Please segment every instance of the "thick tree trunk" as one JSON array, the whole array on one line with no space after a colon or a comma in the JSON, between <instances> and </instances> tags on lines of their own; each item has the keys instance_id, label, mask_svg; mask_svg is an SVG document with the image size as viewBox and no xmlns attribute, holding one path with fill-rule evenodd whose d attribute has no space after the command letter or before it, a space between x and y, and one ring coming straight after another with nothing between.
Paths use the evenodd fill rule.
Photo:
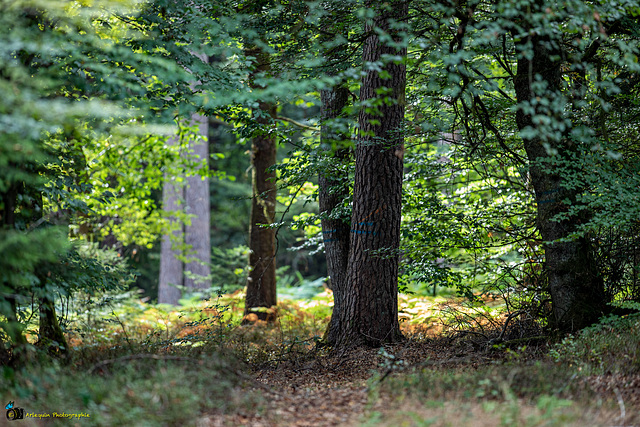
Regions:
<instances>
[{"instance_id":1,"label":"thick tree trunk","mask_svg":"<svg viewBox=\"0 0 640 427\"><path fill-rule=\"evenodd\" d=\"M385 97L378 107L363 107L359 117L359 139L356 151L356 164L348 273L348 287L345 291L343 305L330 321L338 323L337 327L330 326L329 343L337 348L344 348L360 344L373 345L401 340L402 336L399 328L397 298L398 252L400 236L402 178L404 151L402 129L404 115L406 68L403 63L389 62L382 67L383 73L375 70L367 70L362 80L360 93L361 102L366 103ZM393 2L389 4L371 6L378 10L373 23L367 23L365 30L369 35L363 46L363 64L382 61L384 55L405 56L407 50L385 45L378 37L375 27L387 32L396 42L400 41L396 30L391 28L390 20L403 21L407 15L407 2Z\"/></svg>"},{"instance_id":2,"label":"thick tree trunk","mask_svg":"<svg viewBox=\"0 0 640 427\"><path fill-rule=\"evenodd\" d=\"M341 205L349 193L349 189L344 186L339 178L340 170L329 170L319 175L319 211L323 217L321 221L328 273L331 283L331 288L334 292L334 304L332 316L337 320L331 323L326 336L337 336L341 328L339 312L344 308L344 297L347 292L347 271L349 251L350 223L342 218L336 217L334 210ZM334 158L338 164L348 155L347 149L339 147L347 137L331 124L331 120L339 117L348 100L348 90L344 85L321 91L323 125L321 127L321 145L328 150L333 146L334 152Z\"/></svg>"},{"instance_id":3,"label":"thick tree trunk","mask_svg":"<svg viewBox=\"0 0 640 427\"><path fill-rule=\"evenodd\" d=\"M172 182L171 177L165 175L165 179L163 189L163 203L162 207L165 212L170 213L170 221L171 227L174 231L170 234L168 233L164 235L162 240L158 292L158 303L164 304L177 305L181 295L181 290L175 286L184 286L183 269L184 271L183 263L180 257L181 252L180 247L184 241L184 225L179 217L171 213L182 211L185 197L184 192L184 185L176 182ZM169 140L168 144L178 144L177 137Z\"/></svg>"},{"instance_id":4,"label":"thick tree trunk","mask_svg":"<svg viewBox=\"0 0 640 427\"><path fill-rule=\"evenodd\" d=\"M551 166L544 162L551 157L544 144L558 151L557 157L568 159L575 146L566 136L559 140L543 139L544 130L540 129L533 137L523 138L524 145L530 165L530 175L537 200L537 224L545 245L545 264L553 306L554 319L557 327L564 331L574 331L595 322L606 308L603 282L594 260L591 242L585 237L569 241L558 242L575 231L578 218L570 218L560 221L553 221L554 217L568 209L563 200L575 202L578 189L568 188L561 175L549 170ZM554 93L560 94L562 81L560 58L559 52L550 51L551 40L536 36L530 39L533 46L533 58L529 60L523 57L518 60L515 88L518 104L527 104L537 96L552 99ZM519 107L516 113L516 122L520 131L530 128L537 129L532 116ZM536 94L532 84L539 75L547 85L544 94ZM524 50L524 42L519 46Z\"/></svg>"},{"instance_id":5,"label":"thick tree trunk","mask_svg":"<svg viewBox=\"0 0 640 427\"><path fill-rule=\"evenodd\" d=\"M250 256L249 263L250 271L247 284L247 291L245 305L245 316L254 313L262 320L273 320L273 316L269 316L267 312L252 310L256 308L269 308L277 304L276 285L276 253L275 230L264 226L273 223L275 218L276 194L275 172L268 169L276 164L276 143L274 135L262 129L252 138L252 147L251 154L253 195L251 209L249 245L250 249ZM247 50L247 55L256 58L256 64L252 77L258 73L268 72L270 68L269 55L258 48ZM259 107L254 113L257 122L262 125L267 125L276 114L275 105L270 103L260 102Z\"/></svg>"},{"instance_id":6,"label":"thick tree trunk","mask_svg":"<svg viewBox=\"0 0 640 427\"><path fill-rule=\"evenodd\" d=\"M177 305L181 295L181 290L175 286L182 286L192 289L207 289L211 286L209 281L211 252L210 241L210 207L209 180L196 173L186 178L186 184L171 182L170 177L166 176L163 191L163 209L167 212L183 212L191 216L189 224L185 225L177 214L171 216L171 228L175 228L172 234L164 234L161 247L160 275L158 293L158 303ZM204 140L197 140L189 145L188 162L193 163L208 159L209 153L207 136L208 132L207 117L193 114L191 125L198 124L199 134L205 136ZM178 140L174 138L168 144L177 144ZM184 256L189 262L184 262L180 256ZM209 166L205 166L207 173ZM191 278L187 272L193 274Z\"/></svg>"},{"instance_id":7,"label":"thick tree trunk","mask_svg":"<svg viewBox=\"0 0 640 427\"><path fill-rule=\"evenodd\" d=\"M211 246L210 239L210 193L208 177L196 174L187 178L187 186L185 190L185 204L186 214L191 215L190 223L185 226L185 242L188 246L190 254L188 258L192 261L184 265L185 275L184 284L187 288L205 290L211 288L210 277ZM194 115L191 121L199 124L199 132L205 139L199 140L190 146L190 155L195 157L194 161L206 161L205 172L208 172L209 145L208 138L208 118L201 115Z\"/></svg>"}]
</instances>

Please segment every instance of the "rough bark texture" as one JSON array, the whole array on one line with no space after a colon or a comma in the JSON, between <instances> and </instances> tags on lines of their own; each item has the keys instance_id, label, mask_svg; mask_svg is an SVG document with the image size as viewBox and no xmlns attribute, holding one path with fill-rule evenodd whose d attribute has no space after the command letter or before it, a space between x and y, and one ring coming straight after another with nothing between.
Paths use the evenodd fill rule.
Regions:
<instances>
[{"instance_id":1,"label":"rough bark texture","mask_svg":"<svg viewBox=\"0 0 640 427\"><path fill-rule=\"evenodd\" d=\"M530 175L536 196L537 206L537 224L543 241L552 243L545 243L545 264L553 306L554 319L557 327L564 331L572 331L585 327L597 320L602 314L605 308L605 299L603 282L593 258L593 248L587 237L567 242L556 242L576 230L577 217L558 222L550 220L560 213L566 211L567 207L562 201L567 199L576 201L577 189L567 189L560 175L554 173L542 164L549 156L540 136L524 138L524 145L530 165ZM515 88L518 103L528 103L535 95L532 89L532 83L538 75L547 83L546 96L554 92L560 92L562 80L560 59L559 52L552 51L550 41L539 36L531 36L534 53L532 60L521 57L518 61ZM516 114L517 126L521 131L528 127L536 128L532 116L519 109ZM572 151L573 142L566 138L558 142L548 141L558 152L558 156L565 156Z\"/></svg>"},{"instance_id":2,"label":"rough bark texture","mask_svg":"<svg viewBox=\"0 0 640 427\"><path fill-rule=\"evenodd\" d=\"M404 117L406 74L406 65L391 62L384 65L383 69L389 78L385 79L376 70L367 70L362 80L360 94L362 103L384 97L386 101L376 108L364 107L360 113L359 120L360 133L356 151L356 164L348 273L348 287L345 291L343 305L332 317L331 323L338 322L335 328L330 326L329 343L339 349L357 345L379 345L384 342L395 342L402 338L399 327L397 297L398 254L401 214L401 199L404 145L401 128ZM389 4L370 5L378 11L373 23L366 23L365 32L369 34L363 46L363 64L380 61L383 55L406 56L406 50L387 46L380 41L374 28L382 29L398 41L396 30L391 29L389 19L400 21L407 17L407 2L393 2ZM386 96L379 94L383 87L387 89Z\"/></svg>"},{"instance_id":3,"label":"rough bark texture","mask_svg":"<svg viewBox=\"0 0 640 427\"><path fill-rule=\"evenodd\" d=\"M181 291L175 286L184 286L183 269L183 263L180 259L180 249L179 247L184 240L184 226L181 221L175 216L171 216L171 226L175 229L172 234L165 234L162 239L158 293L158 303L177 305L181 295ZM177 183L173 183L169 176L165 176L163 191L163 210L168 213L180 211L183 207L184 195L184 186ZM177 144L176 138L167 142L170 144Z\"/></svg>"},{"instance_id":4,"label":"rough bark texture","mask_svg":"<svg viewBox=\"0 0 640 427\"><path fill-rule=\"evenodd\" d=\"M348 189L340 185L340 180L336 177L337 171L328 171L319 175L319 211L324 217L321 221L324 245L327 262L327 270L331 283L331 288L334 293L334 300L333 315L337 320L330 323L328 335L336 336L340 331L330 329L340 329L339 314L344 304L344 297L347 291L347 271L349 251L350 223L340 218L329 218L330 214L341 204L348 195ZM333 129L330 120L339 117L348 100L348 90L344 85L321 91L322 111L323 123L321 127L321 145L329 147L333 145L338 146L346 137ZM348 154L346 149L336 148L334 156L338 162Z\"/></svg>"},{"instance_id":5,"label":"rough bark texture","mask_svg":"<svg viewBox=\"0 0 640 427\"><path fill-rule=\"evenodd\" d=\"M251 310L258 307L269 308L277 304L276 285L276 266L275 257L276 245L274 229L264 227L265 224L272 224L275 217L276 193L275 172L268 169L276 163L276 142L273 133L260 132L252 138L252 148L251 155L253 192L250 223L250 257L249 261L250 271L247 284L247 290L245 306L245 316L253 312L262 320L272 320L274 316L268 316L267 312ZM269 55L258 48L246 50L247 55L256 58L256 64L253 74L268 72L270 68L269 61ZM263 125L267 124L276 113L274 104L259 102L259 111L253 112L257 117L257 122Z\"/></svg>"},{"instance_id":6,"label":"rough bark texture","mask_svg":"<svg viewBox=\"0 0 640 427\"><path fill-rule=\"evenodd\" d=\"M190 246L188 258L192 261L184 265L184 272L196 275L191 278L185 275L184 284L187 288L204 290L210 288L210 268L211 254L210 231L211 226L210 219L210 206L209 179L196 174L187 178L187 186L185 190L185 204L186 214L191 215L190 224L185 225L185 244ZM206 116L198 115L193 115L192 121L199 124L199 132L204 138L193 143L190 147L190 155L197 161L208 160L209 156L208 127L208 120ZM208 161L204 170L208 172Z\"/></svg>"}]
</instances>

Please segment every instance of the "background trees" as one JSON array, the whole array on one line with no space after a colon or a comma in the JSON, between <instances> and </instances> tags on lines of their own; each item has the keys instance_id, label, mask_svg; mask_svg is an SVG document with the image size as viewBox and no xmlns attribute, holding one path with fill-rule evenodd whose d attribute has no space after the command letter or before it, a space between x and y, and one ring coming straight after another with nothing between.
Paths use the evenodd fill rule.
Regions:
<instances>
[{"instance_id":1,"label":"background trees","mask_svg":"<svg viewBox=\"0 0 640 427\"><path fill-rule=\"evenodd\" d=\"M326 2L321 9L303 2L200 2L185 4L158 0L128 10L72 5L47 7L30 2L1 9L17 30L4 31L0 82L8 95L2 102L2 179L0 183L3 253L13 254L1 262L5 347L26 346L24 333L32 299L42 303L41 337L64 345L56 323L56 300L128 284L128 279L88 243L94 242L137 264L147 283L157 276L158 237L171 230L161 213L163 180L189 176L212 200L213 210L226 210L210 225L206 201L197 230L217 242L211 254L204 243L200 266L215 260L207 285L241 287L249 277L247 308L275 305L275 256L301 271L304 257L280 249L296 245L326 250L335 298L334 315L326 338L334 346L399 340L396 289L422 291L447 284L472 300L482 292L506 293L512 302L565 331L584 327L609 309L605 303L638 298L638 195L637 96L639 79L637 25L638 5L633 2L540 1L535 3L410 1L376 5L358 2ZM180 158L190 134L174 145L166 140L176 134L175 119L197 113L218 124L216 143L209 141L198 160ZM250 143L256 177L253 186L245 172L250 160L244 144ZM247 256L246 244L253 248L250 274L238 259ZM176 214L186 224L186 212Z\"/></svg>"}]
</instances>

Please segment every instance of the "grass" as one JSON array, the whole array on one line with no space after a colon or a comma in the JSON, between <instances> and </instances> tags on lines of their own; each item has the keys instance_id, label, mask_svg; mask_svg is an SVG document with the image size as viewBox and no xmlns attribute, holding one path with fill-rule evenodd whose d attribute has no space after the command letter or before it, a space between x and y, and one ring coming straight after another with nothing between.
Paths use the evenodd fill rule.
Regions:
<instances>
[{"instance_id":1,"label":"grass","mask_svg":"<svg viewBox=\"0 0 640 427\"><path fill-rule=\"evenodd\" d=\"M581 331L577 336L568 336L553 348L550 353L555 360L579 371L584 375L601 375L607 373L632 374L640 371L640 313L622 316L612 315L605 317L598 323Z\"/></svg>"},{"instance_id":2,"label":"grass","mask_svg":"<svg viewBox=\"0 0 640 427\"><path fill-rule=\"evenodd\" d=\"M99 304L67 320L70 355L53 363L40 363L37 352L33 354L29 366L21 369L3 367L0 382L0 398L7 402L12 401L29 415L22 425L39 425L43 422L55 425L68 425L70 419L53 417L54 413L74 414L82 425L103 426L156 426L193 425L200 413L238 413L261 414L264 400L260 393L246 391L253 380L245 372L249 365L256 366L272 363L290 355L308 353L324 330L330 311L327 294L304 302L284 300L277 307L278 323L271 326L261 321L241 326L244 307L244 294L240 291L208 301L188 301L178 310L165 306L148 304L134 297L112 304ZM48 420L38 420L38 415L48 414ZM90 418L82 418L82 414L89 414Z\"/></svg>"},{"instance_id":3,"label":"grass","mask_svg":"<svg viewBox=\"0 0 640 427\"><path fill-rule=\"evenodd\" d=\"M535 426L636 425L640 422L638 394L640 390L640 313L623 316L609 316L574 336L568 336L542 353L534 354L524 346L515 350L495 345L492 350L501 353L501 357L487 364L463 363L452 365L427 364L423 367L389 376L381 383L372 378L373 405L363 420L363 426Z\"/></svg>"}]
</instances>

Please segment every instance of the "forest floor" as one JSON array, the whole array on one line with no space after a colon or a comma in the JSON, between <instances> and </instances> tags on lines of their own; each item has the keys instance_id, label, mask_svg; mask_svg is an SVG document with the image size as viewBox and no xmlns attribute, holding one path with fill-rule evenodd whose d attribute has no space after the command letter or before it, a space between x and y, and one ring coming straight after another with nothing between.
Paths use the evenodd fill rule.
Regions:
<instances>
[{"instance_id":1,"label":"forest floor","mask_svg":"<svg viewBox=\"0 0 640 427\"><path fill-rule=\"evenodd\" d=\"M21 426L272 426L640 426L640 314L609 318L576 336L550 337L537 323L528 321L525 315L509 316L497 300L485 298L483 304L468 304L452 297L420 297L401 295L399 303L403 342L378 348L359 348L338 354L316 345L328 322L333 297L326 292L306 300L282 300L273 312L277 319L274 323L255 321L242 325L243 293L234 293L209 301L188 301L178 310L151 304L135 298L106 308L101 317L96 309L84 311L92 316L76 318L67 338L72 351L55 365L34 363L21 371L4 367L0 379L0 397L34 413L47 415L63 409L69 414L84 413L85 419L26 418Z\"/></svg>"},{"instance_id":2,"label":"forest floor","mask_svg":"<svg viewBox=\"0 0 640 427\"><path fill-rule=\"evenodd\" d=\"M213 412L199 419L197 426L204 426L405 426L640 426L640 369L620 370L614 366L595 369L588 363L581 364L579 357L553 360L549 356L553 346L548 337L537 336L523 324L505 325L505 314L490 311L497 304L487 298L481 311L470 311L456 299L412 298L401 295L401 327L406 338L404 342L377 348L360 348L338 355L308 347L308 351L286 352L261 364L254 364L250 370L251 378L245 389L264 396L264 403L257 411ZM607 364L607 357L620 357L640 366L633 342L639 338L631 332L627 348L615 348L615 343L608 342L601 344L611 349L610 355L600 352L595 342L584 343L597 358L601 368ZM465 329L442 320L445 312L457 315L457 320L474 318ZM570 345L556 347L561 352L580 345L569 340ZM493 345L488 340L499 336L504 339L503 344ZM507 340L515 334L530 334L521 339Z\"/></svg>"},{"instance_id":3,"label":"forest floor","mask_svg":"<svg viewBox=\"0 0 640 427\"><path fill-rule=\"evenodd\" d=\"M255 369L252 374L254 382L246 385L254 392L263 394L266 403L257 412L211 413L199 419L197 426L286 426L295 427L318 426L540 426L640 426L640 375L595 375L581 379L563 376L562 381L575 381L576 394L564 393L562 398L540 384L533 385L541 388L537 397L535 388L519 397L516 384L506 384L534 364L540 349L529 352L530 360L507 361L503 353L472 350L466 352L445 338L415 340L385 347L384 353L377 349L357 349L339 356L309 356ZM445 377L459 376L460 390L438 390L442 385L432 384L435 390L422 390L415 394L405 376L428 369ZM491 369L503 370L506 375L491 376ZM469 372L480 373L477 377ZM567 389L571 384L562 384ZM436 396L428 396L434 391Z\"/></svg>"}]
</instances>

